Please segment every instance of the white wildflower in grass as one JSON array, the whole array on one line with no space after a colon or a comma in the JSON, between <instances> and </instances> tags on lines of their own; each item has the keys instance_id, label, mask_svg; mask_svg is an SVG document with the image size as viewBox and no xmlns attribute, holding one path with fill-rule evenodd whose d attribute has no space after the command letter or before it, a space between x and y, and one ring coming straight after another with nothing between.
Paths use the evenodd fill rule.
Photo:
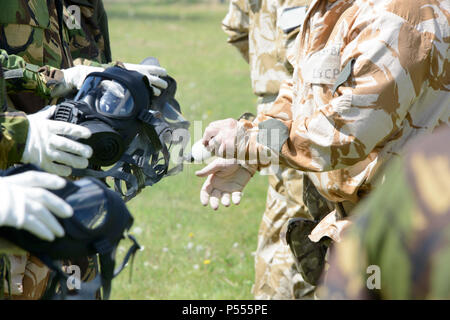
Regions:
<instances>
[{"instance_id":1,"label":"white wildflower in grass","mask_svg":"<svg viewBox=\"0 0 450 320\"><path fill-rule=\"evenodd\" d=\"M147 261L144 262L144 267L149 267L150 265L151 264Z\"/></svg>"},{"instance_id":2,"label":"white wildflower in grass","mask_svg":"<svg viewBox=\"0 0 450 320\"><path fill-rule=\"evenodd\" d=\"M196 270L200 269L199 268L199 266L200 265L197 264L193 265L193 268Z\"/></svg>"},{"instance_id":3,"label":"white wildflower in grass","mask_svg":"<svg viewBox=\"0 0 450 320\"><path fill-rule=\"evenodd\" d=\"M191 250L194 246L195 245L191 242L190 242L186 245L186 249L189 250Z\"/></svg>"},{"instance_id":4,"label":"white wildflower in grass","mask_svg":"<svg viewBox=\"0 0 450 320\"><path fill-rule=\"evenodd\" d=\"M161 249L163 250L162 251L166 253L167 252L170 250L166 247L165 247Z\"/></svg>"},{"instance_id":5,"label":"white wildflower in grass","mask_svg":"<svg viewBox=\"0 0 450 320\"><path fill-rule=\"evenodd\" d=\"M179 230L182 226L182 225L178 223L176 226Z\"/></svg>"},{"instance_id":6,"label":"white wildflower in grass","mask_svg":"<svg viewBox=\"0 0 450 320\"><path fill-rule=\"evenodd\" d=\"M237 248L239 245L240 244L236 242L233 244L233 248Z\"/></svg>"},{"instance_id":7,"label":"white wildflower in grass","mask_svg":"<svg viewBox=\"0 0 450 320\"><path fill-rule=\"evenodd\" d=\"M197 245L196 250L198 252L202 251L204 249L202 245Z\"/></svg>"}]
</instances>

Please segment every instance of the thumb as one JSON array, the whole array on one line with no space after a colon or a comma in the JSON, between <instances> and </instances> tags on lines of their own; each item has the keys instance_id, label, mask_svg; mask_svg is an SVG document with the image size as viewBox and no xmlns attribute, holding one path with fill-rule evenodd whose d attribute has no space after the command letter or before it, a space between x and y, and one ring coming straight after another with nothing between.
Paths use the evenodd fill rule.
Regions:
<instances>
[{"instance_id":1,"label":"thumb","mask_svg":"<svg viewBox=\"0 0 450 320\"><path fill-rule=\"evenodd\" d=\"M198 171L195 172L196 176L201 177L205 177L216 172L221 168L220 164L216 161L214 161L212 162L202 169Z\"/></svg>"},{"instance_id":2,"label":"thumb","mask_svg":"<svg viewBox=\"0 0 450 320\"><path fill-rule=\"evenodd\" d=\"M51 105L47 106L43 109L33 114L28 115L28 118L33 118L41 120L46 119L50 119L53 115L54 114L56 109L56 105Z\"/></svg>"},{"instance_id":3,"label":"thumb","mask_svg":"<svg viewBox=\"0 0 450 320\"><path fill-rule=\"evenodd\" d=\"M66 185L66 181L62 178L58 176L46 172L34 171L28 171L26 172L2 178L15 185L20 185L24 187L39 187L49 189L60 189Z\"/></svg>"}]
</instances>

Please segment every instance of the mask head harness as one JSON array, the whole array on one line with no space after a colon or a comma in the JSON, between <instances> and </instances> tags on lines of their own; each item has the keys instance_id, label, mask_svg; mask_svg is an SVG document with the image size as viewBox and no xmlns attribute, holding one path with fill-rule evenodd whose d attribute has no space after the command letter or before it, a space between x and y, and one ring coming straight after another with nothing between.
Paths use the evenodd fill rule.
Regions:
<instances>
[{"instance_id":1,"label":"mask head harness","mask_svg":"<svg viewBox=\"0 0 450 320\"><path fill-rule=\"evenodd\" d=\"M94 151L89 167L83 170L73 170L73 176L90 176L102 179L113 177L115 190L121 194L126 201L134 197L146 186L154 184L165 176L172 175L182 170L182 162L169 171L170 153L171 145L187 142L189 137L188 127L189 123L181 116L179 104L174 98L176 91L176 81L170 77L163 78L169 83L168 88L163 91L159 97L155 97L146 77L140 73L117 67L111 67L102 72L96 72L89 74L74 100L66 101L57 106L54 119L79 124L90 129L92 136L88 139L79 141L91 146ZM113 166L105 171L100 168L105 166ZM182 147L179 153L184 153Z\"/></svg>"}]
</instances>

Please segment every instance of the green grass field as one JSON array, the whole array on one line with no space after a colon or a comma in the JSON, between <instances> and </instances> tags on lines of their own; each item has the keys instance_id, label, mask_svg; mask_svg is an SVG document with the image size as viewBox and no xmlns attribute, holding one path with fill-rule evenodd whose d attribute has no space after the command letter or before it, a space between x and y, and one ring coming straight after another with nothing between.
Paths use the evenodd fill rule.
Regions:
<instances>
[{"instance_id":1,"label":"green grass field","mask_svg":"<svg viewBox=\"0 0 450 320\"><path fill-rule=\"evenodd\" d=\"M251 288L254 278L254 258L252 254L256 248L257 233L262 213L265 206L266 178L258 175L246 189L241 205L230 208L221 208L216 212L201 206L199 199L199 191L203 180L195 177L194 173L201 166L187 165L183 173L166 179L153 187L149 187L129 203L129 208L135 218L134 233L145 249L137 254L134 263L131 283L129 267L113 282L113 299L252 299ZM226 43L226 37L221 28L221 21L226 13L227 5L211 4L186 4L190 1L127 1L128 4L112 0L104 2L109 18L111 42L114 60L138 63L147 56L155 56L178 82L179 87L177 96L185 116L190 122L203 121L203 130L209 122L227 117L237 117L245 111L254 111L256 100L251 91L248 67L237 51ZM122 242L118 254L123 255L128 243Z\"/></svg>"}]
</instances>

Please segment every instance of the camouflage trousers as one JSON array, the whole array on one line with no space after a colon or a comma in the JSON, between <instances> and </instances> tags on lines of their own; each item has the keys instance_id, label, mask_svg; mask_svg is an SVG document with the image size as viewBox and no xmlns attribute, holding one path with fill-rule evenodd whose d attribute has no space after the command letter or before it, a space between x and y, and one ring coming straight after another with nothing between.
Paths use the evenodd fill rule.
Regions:
<instances>
[{"instance_id":1,"label":"camouflage trousers","mask_svg":"<svg viewBox=\"0 0 450 320\"><path fill-rule=\"evenodd\" d=\"M312 219L303 202L303 174L299 171L288 168L278 168L272 167L262 173L268 174L269 185L267 195L266 208L259 228L257 249L255 256L255 282L252 289L255 299L314 299L314 287L304 281L297 269L291 250L282 237L281 232L291 218L300 217ZM258 107L258 112L263 111L272 105L270 99L261 101Z\"/></svg>"}]
</instances>

